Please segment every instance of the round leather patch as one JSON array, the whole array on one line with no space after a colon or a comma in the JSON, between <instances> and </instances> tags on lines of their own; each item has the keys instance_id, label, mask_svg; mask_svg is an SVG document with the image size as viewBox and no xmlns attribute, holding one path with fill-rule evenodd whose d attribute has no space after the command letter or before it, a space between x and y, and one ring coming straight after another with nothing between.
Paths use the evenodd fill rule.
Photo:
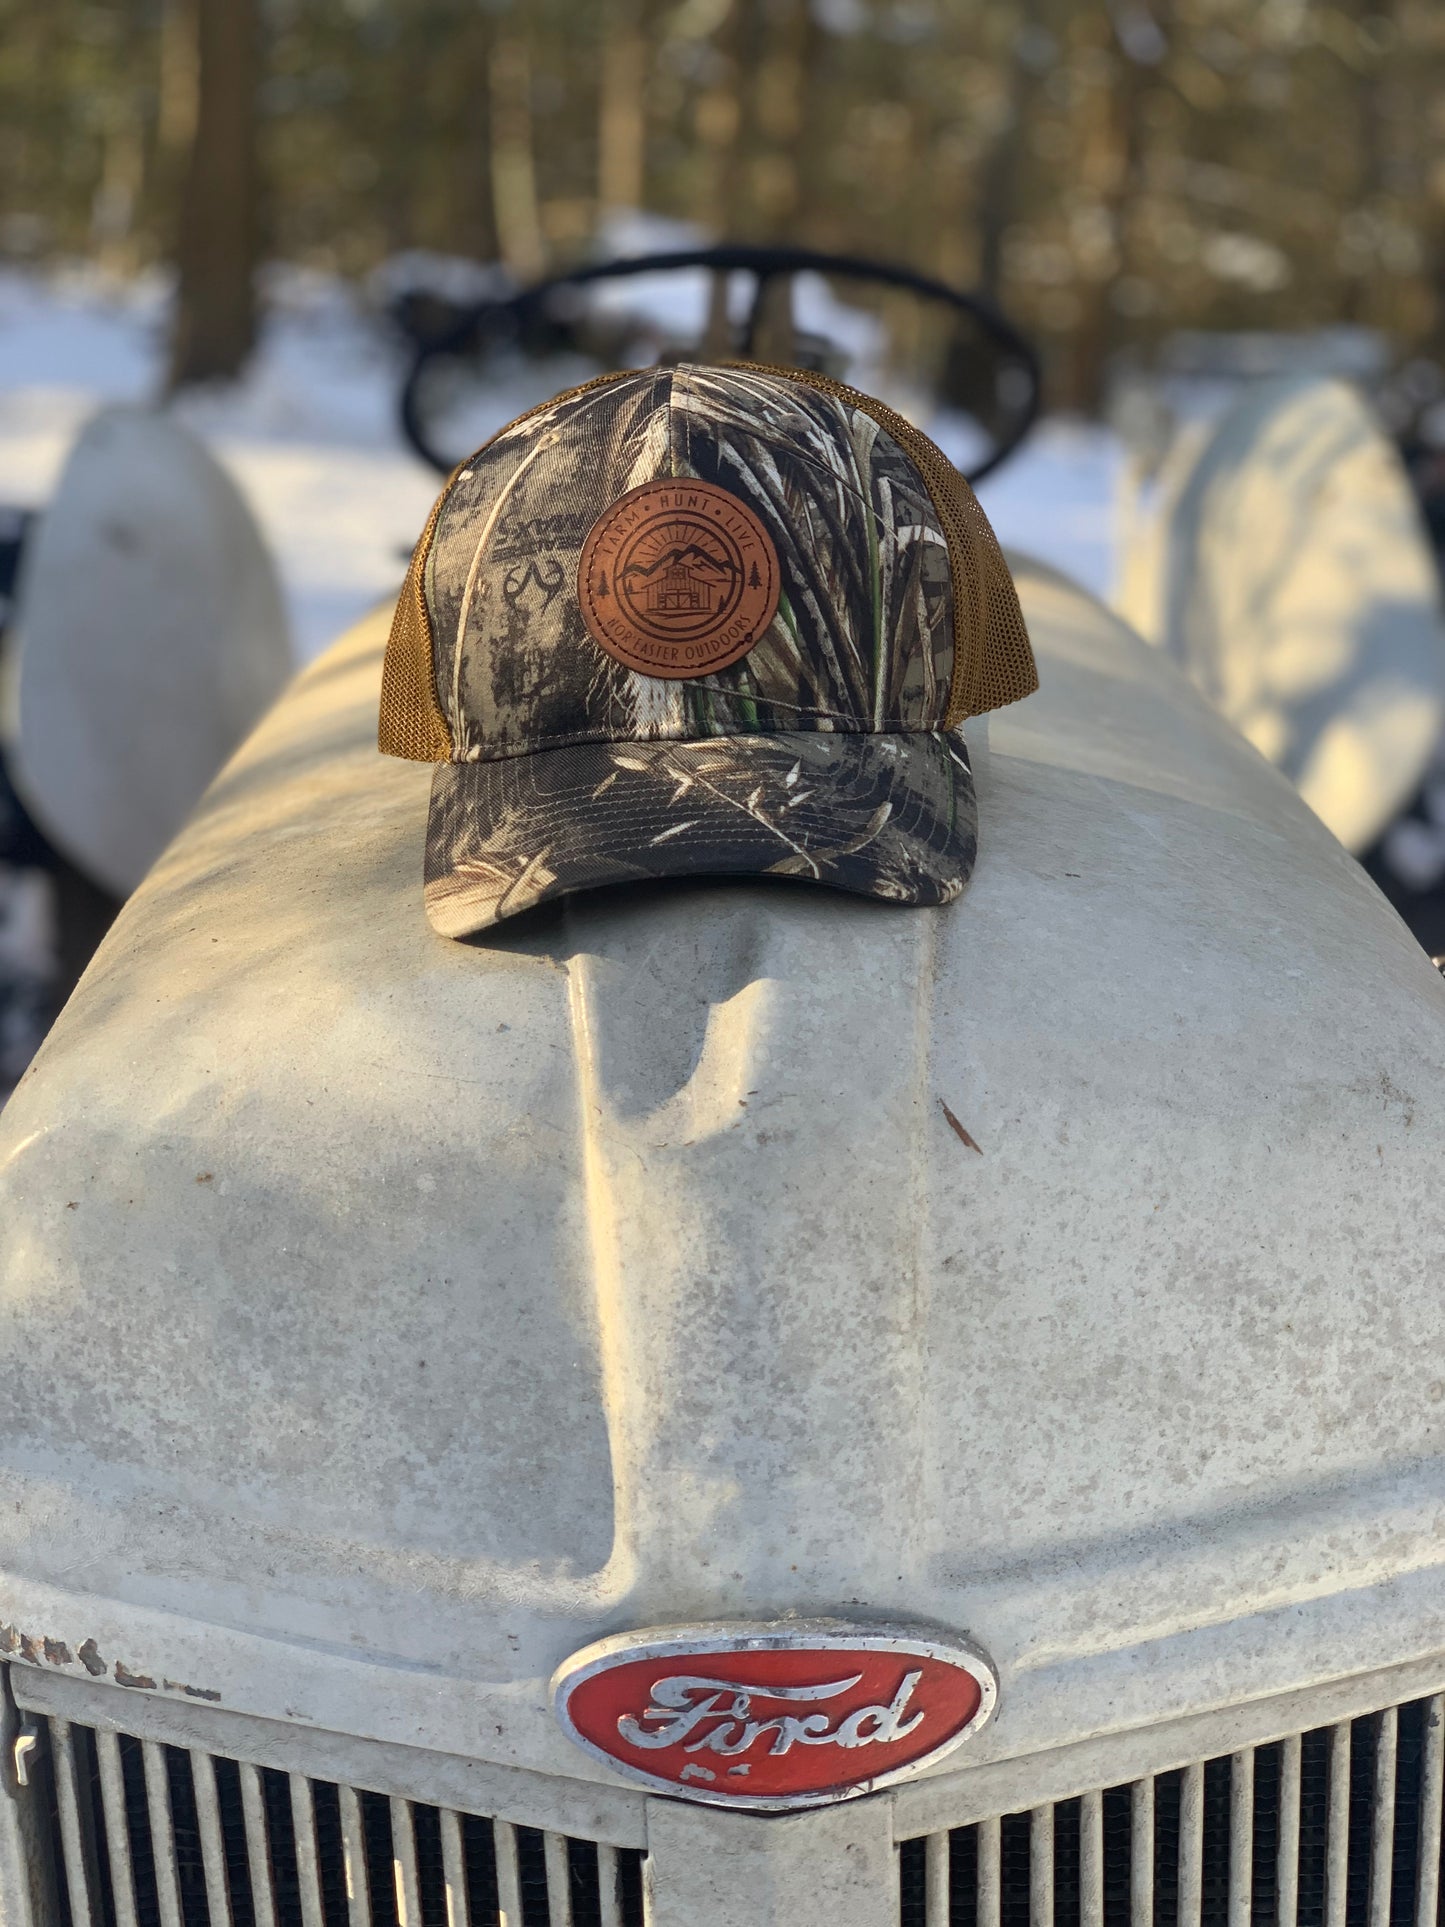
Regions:
<instances>
[{"instance_id":1,"label":"round leather patch","mask_svg":"<svg viewBox=\"0 0 1445 1927\"><path fill-rule=\"evenodd\" d=\"M756 644L773 620L779 598L780 574L775 546L757 515L735 495L712 483L672 478L647 483L623 495L601 515L588 534L579 564L578 593L587 631L611 657L637 673L662 678L700 678L737 662Z\"/></svg>"}]
</instances>

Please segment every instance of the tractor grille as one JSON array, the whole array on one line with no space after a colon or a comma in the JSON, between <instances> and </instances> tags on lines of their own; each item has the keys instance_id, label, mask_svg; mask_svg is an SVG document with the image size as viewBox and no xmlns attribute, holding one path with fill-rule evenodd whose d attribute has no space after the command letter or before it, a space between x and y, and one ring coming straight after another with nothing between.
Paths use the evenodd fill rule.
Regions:
<instances>
[{"instance_id":1,"label":"tractor grille","mask_svg":"<svg viewBox=\"0 0 1445 1927\"><path fill-rule=\"evenodd\" d=\"M47 1809L60 1927L504 1927L642 1927L641 1853L360 1790L52 1718L39 1723L47 1743L31 1765Z\"/></svg>"},{"instance_id":2,"label":"tractor grille","mask_svg":"<svg viewBox=\"0 0 1445 1927\"><path fill-rule=\"evenodd\" d=\"M1122 1786L905 1842L901 1852L901 1927L1439 1927L1444 1694Z\"/></svg>"}]
</instances>

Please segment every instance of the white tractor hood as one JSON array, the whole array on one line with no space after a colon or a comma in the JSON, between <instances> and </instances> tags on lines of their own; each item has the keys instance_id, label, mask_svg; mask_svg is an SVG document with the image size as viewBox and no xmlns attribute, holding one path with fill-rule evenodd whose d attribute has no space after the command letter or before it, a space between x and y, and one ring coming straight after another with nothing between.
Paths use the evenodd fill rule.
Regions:
<instances>
[{"instance_id":1,"label":"white tractor hood","mask_svg":"<svg viewBox=\"0 0 1445 1927\"><path fill-rule=\"evenodd\" d=\"M1019 565L1043 690L997 718L980 753L981 861L959 904L909 911L792 885L677 885L584 898L466 947L429 931L419 895L429 769L380 759L373 746L384 613L315 664L234 759L122 916L0 1125L0 1650L48 1669L261 1715L605 1783L553 1722L546 1681L564 1656L602 1634L677 1621L785 1615L919 1616L970 1633L999 1667L998 1717L943 1774L1445 1652L1445 1313L1445 987L1375 890L1276 774L1154 653L1064 581Z\"/></svg>"}]
</instances>

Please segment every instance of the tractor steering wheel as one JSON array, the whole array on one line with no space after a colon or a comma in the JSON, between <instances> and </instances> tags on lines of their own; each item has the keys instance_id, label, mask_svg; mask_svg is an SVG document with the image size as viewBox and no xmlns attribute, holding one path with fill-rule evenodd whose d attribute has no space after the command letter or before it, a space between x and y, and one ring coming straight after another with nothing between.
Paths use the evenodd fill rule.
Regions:
<instances>
[{"instance_id":1,"label":"tractor steering wheel","mask_svg":"<svg viewBox=\"0 0 1445 1927\"><path fill-rule=\"evenodd\" d=\"M748 360L821 369L846 379L860 348L892 326L923 371L908 390L962 413L984 431L986 446L971 446L958 465L971 483L983 479L1019 446L1038 415L1041 379L1038 356L1028 338L988 300L901 266L805 249L736 245L672 250L587 265L522 288L462 305L426 303L397 311L415 349L400 399L401 428L414 450L441 473L449 472L469 449L446 446L443 414L460 378L484 385L502 371L562 354L603 369L660 362ZM607 285L666 275L708 277L702 326L669 330L643 307L634 313ZM730 299L735 275L753 277L752 297L740 315ZM845 306L836 290L841 281L872 297L870 305ZM794 316L798 291L810 295L814 325L801 327ZM836 339L838 327L853 336L851 346ZM796 291L798 276L815 277Z\"/></svg>"}]
</instances>

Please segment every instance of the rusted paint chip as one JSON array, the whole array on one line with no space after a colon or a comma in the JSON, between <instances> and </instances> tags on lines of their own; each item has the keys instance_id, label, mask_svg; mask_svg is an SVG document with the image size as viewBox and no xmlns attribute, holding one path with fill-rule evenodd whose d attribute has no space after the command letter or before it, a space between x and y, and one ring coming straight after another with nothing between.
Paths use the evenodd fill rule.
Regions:
<instances>
[{"instance_id":1,"label":"rusted paint chip","mask_svg":"<svg viewBox=\"0 0 1445 1927\"><path fill-rule=\"evenodd\" d=\"M210 1702L220 1702L221 1696L218 1690L206 1689L166 1678L162 1683L166 1690L182 1694L189 1697Z\"/></svg>"}]
</instances>

